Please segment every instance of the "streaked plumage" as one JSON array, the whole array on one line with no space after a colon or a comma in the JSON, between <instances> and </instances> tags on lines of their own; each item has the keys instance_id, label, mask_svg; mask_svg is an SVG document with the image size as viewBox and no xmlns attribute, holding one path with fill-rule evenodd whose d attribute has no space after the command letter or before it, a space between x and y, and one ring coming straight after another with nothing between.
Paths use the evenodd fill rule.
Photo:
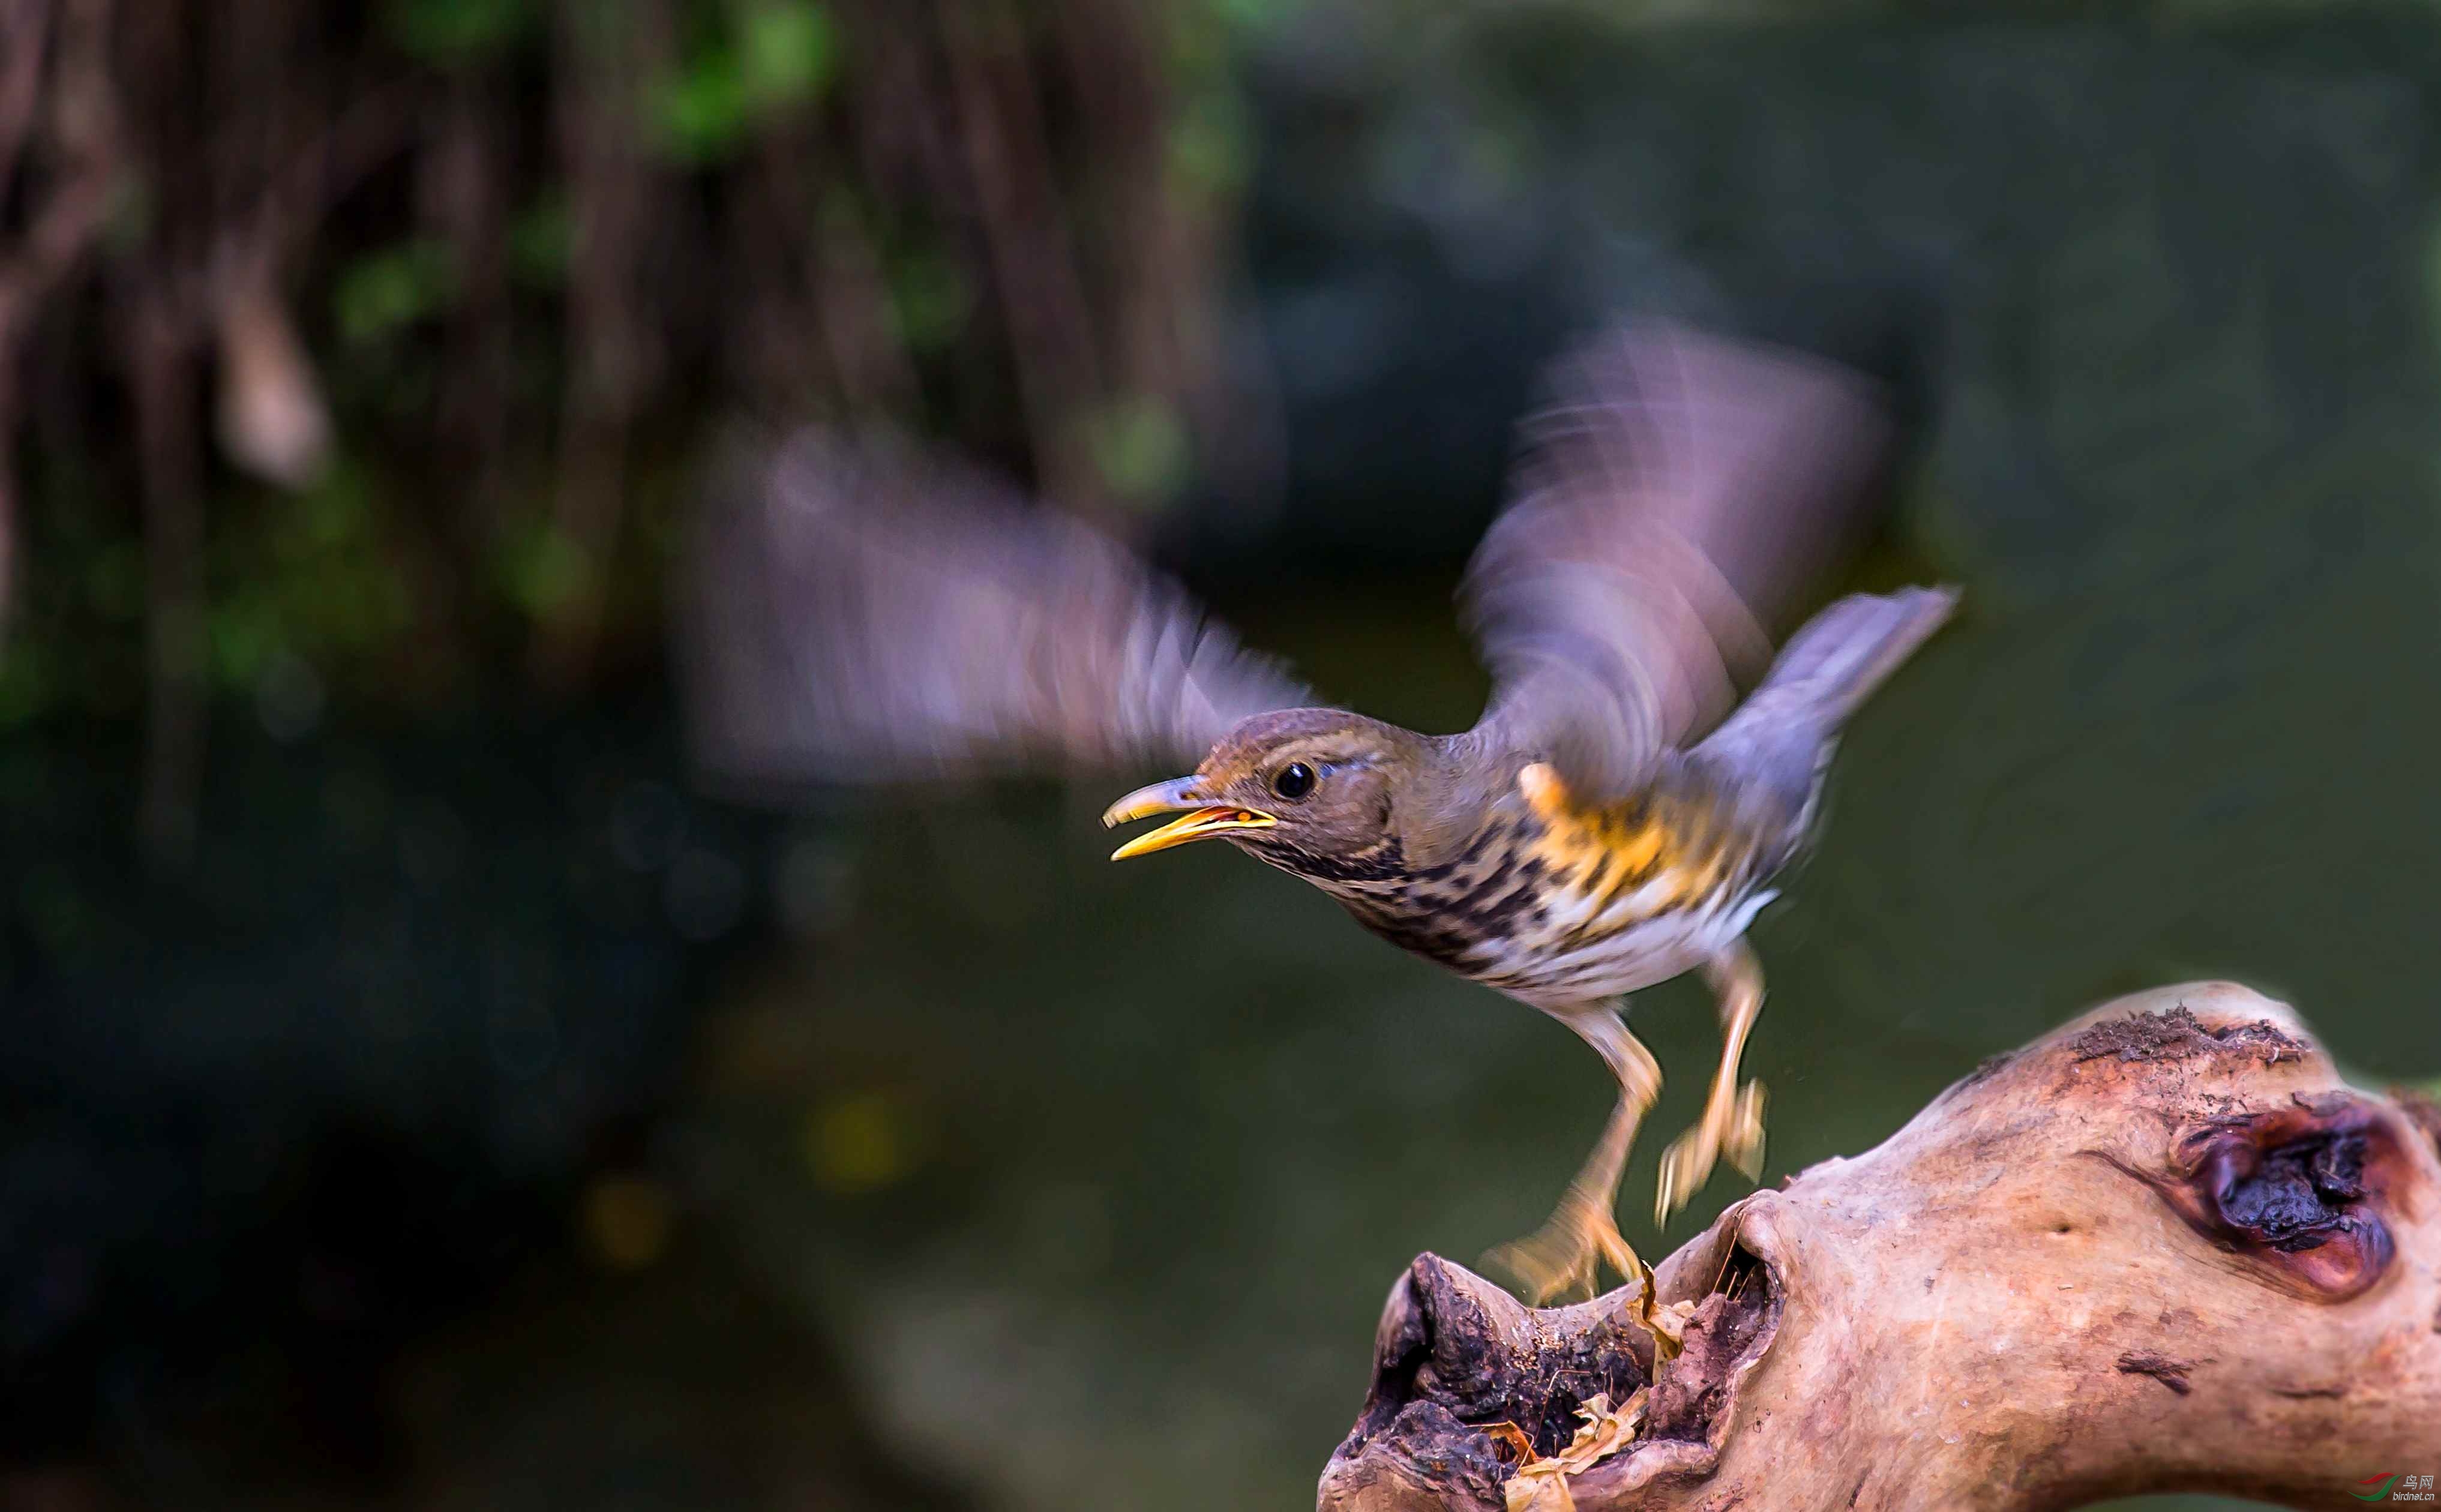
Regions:
<instances>
[{"instance_id":1,"label":"streaked plumage","mask_svg":"<svg viewBox=\"0 0 2441 1512\"><path fill-rule=\"evenodd\" d=\"M1432 737L1310 702L1300 688L1208 622L1182 591L1114 545L1048 510L1026 509L969 473L812 432L734 468L696 555L689 684L701 756L718 772L757 783L963 774L994 763L1103 766L1167 758L1196 770L1120 799L1107 823L1183 811L1186 818L1121 847L1120 857L1217 837L1326 891L1365 927L1400 946L1560 1017L1602 1053L1622 1086L1618 1110L1551 1226L1507 1256L1538 1293L1593 1282L1596 1260L1639 1271L1609 1213L1619 1169L1659 1074L1616 1006L1626 993L1700 968L1721 998L1727 1048L1701 1123L1665 1158L1661 1210L1686 1198L1722 1155L1759 1172L1762 1089L1736 1081L1738 1051L1762 999L1761 973L1741 937L1809 836L1837 728L1949 613L1955 596L1928 588L1844 599L1814 618L1772 662L1767 627L1838 557L1868 498L1889 433L1870 383L1813 359L1648 325L1607 333L1554 367L1549 407L1525 426L1515 493L1469 568L1463 608L1495 675L1495 695L1473 730Z\"/></svg>"}]
</instances>

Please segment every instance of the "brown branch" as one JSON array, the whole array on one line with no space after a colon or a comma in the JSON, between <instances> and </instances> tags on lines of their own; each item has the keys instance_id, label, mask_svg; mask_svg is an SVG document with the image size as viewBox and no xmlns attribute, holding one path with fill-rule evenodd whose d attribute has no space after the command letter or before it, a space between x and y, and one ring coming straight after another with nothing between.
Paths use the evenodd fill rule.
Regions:
<instances>
[{"instance_id":1,"label":"brown branch","mask_svg":"<svg viewBox=\"0 0 2441 1512\"><path fill-rule=\"evenodd\" d=\"M319 233L333 209L366 177L409 144L416 125L420 93L414 81L353 82L323 80L299 34L306 11L297 5L263 3L242 9L219 32L222 60L214 79L226 101L214 146L201 156L213 167L216 206L200 236L199 317L209 321L220 358L219 434L226 455L248 471L294 491L318 477L330 451L333 428L316 367L297 330L281 290L290 265Z\"/></svg>"},{"instance_id":2,"label":"brown branch","mask_svg":"<svg viewBox=\"0 0 2441 1512\"><path fill-rule=\"evenodd\" d=\"M851 194L815 133L785 125L765 133L732 211L734 259L753 279L754 288L732 300L737 355L762 407L792 421L827 404L862 419L904 417L919 396L913 362L899 338L880 260Z\"/></svg>"},{"instance_id":3,"label":"brown branch","mask_svg":"<svg viewBox=\"0 0 2441 1512\"><path fill-rule=\"evenodd\" d=\"M446 369L458 376L440 394L432 418L437 458L467 483L461 497L445 510L446 527L473 545L496 534L503 491L503 464L515 420L514 322L506 228L511 212L513 121L504 110L505 90L489 75L468 72L448 81L442 98L431 105L431 118L415 163L418 210L435 237L450 247L459 278L458 296L448 315ZM423 585L427 596L446 591L429 580Z\"/></svg>"},{"instance_id":4,"label":"brown branch","mask_svg":"<svg viewBox=\"0 0 2441 1512\"><path fill-rule=\"evenodd\" d=\"M1738 1203L1660 1269L1660 1300L1691 1305L1684 1353L1659 1369L1621 1291L1574 1307L1532 1313L1480 1278L1427 1254L1398 1282L1383 1316L1365 1413L1324 1470L1319 1504L1329 1512L1580 1508L2051 1508L2152 1491L2207 1490L2299 1506L2348 1506L2347 1490L2369 1471L2441 1469L2441 1147L2398 1104L2344 1087L2291 1010L2233 985L2205 982L2123 999L1968 1076L1872 1152L1817 1166ZM1648 1417L1628 1447L1571 1477L1516 1475L1520 1455L1553 1456L1597 1392L1617 1405L1649 1382Z\"/></svg>"},{"instance_id":5,"label":"brown branch","mask_svg":"<svg viewBox=\"0 0 2441 1512\"><path fill-rule=\"evenodd\" d=\"M395 81L374 85L350 100L303 151L284 151L274 173L268 174L264 199L281 208L281 233L273 250L274 260L285 263L335 206L345 199L368 177L407 149L415 139L420 108L425 103L416 81Z\"/></svg>"},{"instance_id":6,"label":"brown branch","mask_svg":"<svg viewBox=\"0 0 2441 1512\"><path fill-rule=\"evenodd\" d=\"M941 6L941 39L969 179L1011 342L1018 388L1042 492L1065 505L1111 520L1102 485L1080 434L1087 408L1102 397L1093 317L1083 289L1046 138L1038 90L1014 17L1000 0L964 0Z\"/></svg>"},{"instance_id":7,"label":"brown branch","mask_svg":"<svg viewBox=\"0 0 2441 1512\"><path fill-rule=\"evenodd\" d=\"M49 0L0 0L0 186L5 186L15 170L36 118L52 11Z\"/></svg>"},{"instance_id":8,"label":"brown branch","mask_svg":"<svg viewBox=\"0 0 2441 1512\"><path fill-rule=\"evenodd\" d=\"M1047 9L1067 66L1064 72L1095 147L1079 217L1107 282L1114 390L1173 396L1184 377L1175 337L1177 299L1202 294L1201 287L1181 286L1176 261L1185 196L1167 174L1172 119L1169 81L1152 48L1148 24L1169 19L1126 0L1060 0Z\"/></svg>"},{"instance_id":9,"label":"brown branch","mask_svg":"<svg viewBox=\"0 0 2441 1512\"><path fill-rule=\"evenodd\" d=\"M46 117L45 135L57 163L45 193L28 207L29 223L15 245L0 256L0 615L6 615L15 580L17 511L14 448L19 416L18 366L25 336L35 316L87 260L121 177L123 150L109 66L111 0L67 0L52 38L53 9L35 0L11 0L4 37L10 52L0 78L0 200L6 199L39 118Z\"/></svg>"},{"instance_id":10,"label":"brown branch","mask_svg":"<svg viewBox=\"0 0 2441 1512\"><path fill-rule=\"evenodd\" d=\"M535 677L545 686L564 689L582 681L588 671L602 620L606 581L624 513L629 428L659 370L660 357L640 297L642 266L658 181L646 161L635 103L672 51L673 18L664 0L628 0L609 8L585 0L562 0L553 12L563 78L553 103L558 143L569 184L571 236L565 330L569 370L562 403L554 519L560 548L574 552L577 571L566 601L545 608L529 658Z\"/></svg>"},{"instance_id":11,"label":"brown branch","mask_svg":"<svg viewBox=\"0 0 2441 1512\"><path fill-rule=\"evenodd\" d=\"M16 248L0 262L0 357L12 351L26 322L89 251L121 172L119 135L108 64L110 0L70 0L62 22L48 90L50 132L60 165L53 183L31 210L28 225ZM22 61L12 60L10 87L13 92ZM0 159L0 173L15 168L13 159Z\"/></svg>"},{"instance_id":12,"label":"brown branch","mask_svg":"<svg viewBox=\"0 0 2441 1512\"><path fill-rule=\"evenodd\" d=\"M1112 356L1108 388L1130 401L1156 400L1168 407L1194 440L1195 474L1242 509L1265 510L1277 502L1285 459L1277 395L1267 367L1229 361L1224 351L1225 301L1235 278L1237 187L1199 180L1178 167L1171 148L1184 104L1160 50L1162 15L1127 0L1062 0L1049 9L1094 151L1085 156L1092 194L1084 242L1094 258Z\"/></svg>"},{"instance_id":13,"label":"brown branch","mask_svg":"<svg viewBox=\"0 0 2441 1512\"><path fill-rule=\"evenodd\" d=\"M806 207L807 219L819 226L817 244L807 261L819 314L818 324L841 388L852 405L870 414L905 414L914 406L918 391L913 369L891 314L892 297L886 286L881 261L855 207L843 203Z\"/></svg>"},{"instance_id":14,"label":"brown branch","mask_svg":"<svg viewBox=\"0 0 2441 1512\"><path fill-rule=\"evenodd\" d=\"M137 286L128 300L124 347L136 423L147 574L148 699L144 775L137 820L148 859L156 866L178 866L192 855L207 732L205 544L201 443L194 425L196 402L193 345L177 296L162 286Z\"/></svg>"}]
</instances>

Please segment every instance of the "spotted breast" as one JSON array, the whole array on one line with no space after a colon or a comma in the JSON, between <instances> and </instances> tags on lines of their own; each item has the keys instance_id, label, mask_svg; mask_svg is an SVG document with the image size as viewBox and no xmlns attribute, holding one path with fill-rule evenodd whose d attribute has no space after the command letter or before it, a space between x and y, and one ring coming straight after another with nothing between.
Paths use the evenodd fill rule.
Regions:
<instances>
[{"instance_id":1,"label":"spotted breast","mask_svg":"<svg viewBox=\"0 0 2441 1512\"><path fill-rule=\"evenodd\" d=\"M1363 926L1390 942L1531 1005L1563 1012L1666 981L1714 956L1738 937L1760 909L1777 895L1771 880L1793 858L1808 823L1751 812L1698 765L1673 761L1645 791L1603 806L1578 804L1547 765L1529 765L1519 772L1515 801L1496 806L1456 858L1370 879L1321 883Z\"/></svg>"}]
</instances>

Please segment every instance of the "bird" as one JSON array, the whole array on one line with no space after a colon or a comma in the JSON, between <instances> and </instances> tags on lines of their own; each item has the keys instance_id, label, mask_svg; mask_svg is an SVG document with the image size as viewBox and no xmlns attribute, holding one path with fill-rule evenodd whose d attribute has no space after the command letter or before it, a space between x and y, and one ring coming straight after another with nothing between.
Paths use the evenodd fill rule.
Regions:
<instances>
[{"instance_id":1,"label":"bird","mask_svg":"<svg viewBox=\"0 0 2441 1512\"><path fill-rule=\"evenodd\" d=\"M1711 988L1724 1043L1698 1121L1664 1152L1654 1206L1663 1223L1727 1161L1752 1181L1763 1168L1765 1089L1740 1068L1764 998L1764 973L1745 932L1817 834L1826 775L1842 726L1954 611L1952 586L1839 597L1772 651L1771 627L1836 565L1886 475L1893 426L1880 385L1828 359L1666 321L1630 318L1599 329L1548 365L1540 406L1520 423L1507 498L1470 563L1458 597L1493 679L1482 717L1463 732L1424 734L1321 701L1132 550L973 468L894 437L808 429L734 443L698 515L682 630L688 725L699 765L748 788L967 776L1017 768L1101 772L1162 763L1190 769L1120 796L1101 817L1108 827L1166 819L1115 849L1118 861L1217 840L1318 888L1382 940L1558 1019L1600 1055L1618 1087L1604 1130L1546 1225L1492 1254L1532 1302L1596 1290L1604 1266L1652 1291L1651 1274L1617 1226L1617 1187L1662 1072L1627 1023L1630 995L1693 971Z\"/></svg>"}]
</instances>

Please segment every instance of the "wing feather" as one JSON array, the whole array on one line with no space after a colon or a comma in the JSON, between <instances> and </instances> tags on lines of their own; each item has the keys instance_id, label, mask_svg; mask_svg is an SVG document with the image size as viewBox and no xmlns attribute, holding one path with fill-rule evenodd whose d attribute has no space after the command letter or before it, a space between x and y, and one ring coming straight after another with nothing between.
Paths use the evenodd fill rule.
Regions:
<instances>
[{"instance_id":1,"label":"wing feather","mask_svg":"<svg viewBox=\"0 0 2441 1512\"><path fill-rule=\"evenodd\" d=\"M1510 501L1475 555L1462 590L1463 608L1495 677L1484 729L1502 744L1546 751L1578 791L1610 795L1634 787L1662 753L1714 725L1770 660L1772 626L1832 563L1859 516L1891 432L1876 385L1862 375L1804 354L1718 339L1672 324L1644 324L1611 330L1553 365L1547 407L1525 423Z\"/></svg>"},{"instance_id":2,"label":"wing feather","mask_svg":"<svg viewBox=\"0 0 2441 1512\"><path fill-rule=\"evenodd\" d=\"M960 777L1021 768L1191 767L1242 716L1308 701L1305 691L1274 663L1246 651L1180 586L1117 543L1049 507L1031 507L1006 486L903 442L806 429L784 440L732 439L699 513L683 585L680 658L696 760L710 774L750 787Z\"/></svg>"}]
</instances>

